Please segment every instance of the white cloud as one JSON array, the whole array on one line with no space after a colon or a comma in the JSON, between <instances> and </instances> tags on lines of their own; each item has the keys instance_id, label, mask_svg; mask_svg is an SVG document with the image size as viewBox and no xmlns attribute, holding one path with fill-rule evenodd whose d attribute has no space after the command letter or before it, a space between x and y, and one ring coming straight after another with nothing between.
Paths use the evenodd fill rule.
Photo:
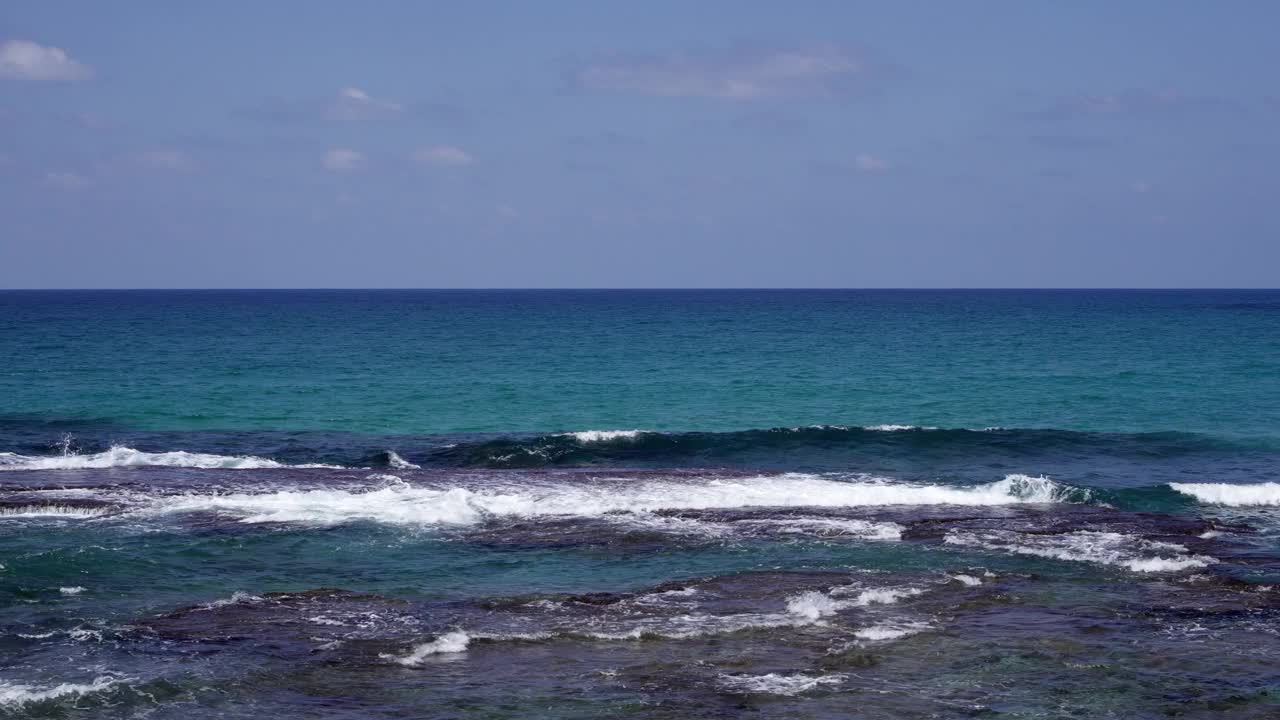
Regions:
<instances>
[{"instance_id":1,"label":"white cloud","mask_svg":"<svg viewBox=\"0 0 1280 720\"><path fill-rule=\"evenodd\" d=\"M657 96L710 98L728 100L755 100L781 98L827 98L845 95L861 86L869 75L869 68L865 61L834 45L798 49L766 51L740 49L724 52L702 53L676 53L659 56L636 56L612 58L593 63L581 69L575 77L577 85L584 90L632 93Z\"/></svg>"},{"instance_id":2,"label":"white cloud","mask_svg":"<svg viewBox=\"0 0 1280 720\"><path fill-rule=\"evenodd\" d=\"M11 40L0 44L0 78L20 80L54 82L86 79L92 75L92 70L68 56L62 49L23 40Z\"/></svg>"},{"instance_id":3,"label":"white cloud","mask_svg":"<svg viewBox=\"0 0 1280 720\"><path fill-rule=\"evenodd\" d=\"M374 98L362 89L354 87L347 87L342 89L336 99L327 104L323 113L326 118L332 120L349 121L368 120L397 115L404 109L400 104L392 101Z\"/></svg>"},{"instance_id":4,"label":"white cloud","mask_svg":"<svg viewBox=\"0 0 1280 720\"><path fill-rule=\"evenodd\" d=\"M153 150L140 153L135 157L136 162L140 165L150 168L166 170L188 170L192 168L193 164L189 156L180 151L172 150Z\"/></svg>"},{"instance_id":5,"label":"white cloud","mask_svg":"<svg viewBox=\"0 0 1280 720\"><path fill-rule=\"evenodd\" d=\"M445 145L440 145L432 147L421 149L412 154L412 159L416 162L427 165L460 167L474 164L474 158L468 153L457 147Z\"/></svg>"},{"instance_id":6,"label":"white cloud","mask_svg":"<svg viewBox=\"0 0 1280 720\"><path fill-rule=\"evenodd\" d=\"M347 149L331 149L322 156L322 163L327 169L335 171L347 171L359 169L365 164L365 156L358 151Z\"/></svg>"},{"instance_id":7,"label":"white cloud","mask_svg":"<svg viewBox=\"0 0 1280 720\"><path fill-rule=\"evenodd\" d=\"M859 170L865 172L884 172L891 168L891 164L881 158L869 154L863 153L856 156L855 163Z\"/></svg>"},{"instance_id":8,"label":"white cloud","mask_svg":"<svg viewBox=\"0 0 1280 720\"><path fill-rule=\"evenodd\" d=\"M48 187L69 190L81 189L93 185L91 181L78 173L66 171L47 171L43 177L42 184Z\"/></svg>"}]
</instances>

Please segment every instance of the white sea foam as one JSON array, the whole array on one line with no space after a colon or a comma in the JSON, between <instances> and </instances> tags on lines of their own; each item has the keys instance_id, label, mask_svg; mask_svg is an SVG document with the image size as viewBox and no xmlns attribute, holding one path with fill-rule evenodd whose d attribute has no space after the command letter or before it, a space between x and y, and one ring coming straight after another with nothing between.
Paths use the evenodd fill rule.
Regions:
<instances>
[{"instance_id":1,"label":"white sea foam","mask_svg":"<svg viewBox=\"0 0 1280 720\"><path fill-rule=\"evenodd\" d=\"M842 674L831 674L814 676L801 674L783 675L775 672L763 675L733 675L723 674L719 676L717 684L724 690L735 693L766 694L792 696L809 691L824 685L834 685L843 682L847 676Z\"/></svg>"},{"instance_id":2,"label":"white sea foam","mask_svg":"<svg viewBox=\"0 0 1280 720\"><path fill-rule=\"evenodd\" d=\"M1194 497L1202 503L1228 506L1280 506L1280 483L1268 482L1256 484L1194 483L1171 483L1170 487L1177 492Z\"/></svg>"},{"instance_id":3,"label":"white sea foam","mask_svg":"<svg viewBox=\"0 0 1280 720\"><path fill-rule=\"evenodd\" d=\"M881 424L877 425L865 426L861 429L872 431L891 432L898 432L916 430L936 430L940 428L929 426L905 425L899 424Z\"/></svg>"},{"instance_id":4,"label":"white sea foam","mask_svg":"<svg viewBox=\"0 0 1280 720\"><path fill-rule=\"evenodd\" d=\"M739 526L761 528L785 534L815 535L821 537L850 537L873 540L900 540L905 527L894 522L876 522L857 519L814 517L788 517L786 518L766 518L741 520L730 523L734 528Z\"/></svg>"},{"instance_id":5,"label":"white sea foam","mask_svg":"<svg viewBox=\"0 0 1280 720\"><path fill-rule=\"evenodd\" d=\"M81 586L65 586L59 588L61 594L67 596L74 596L82 593L87 589Z\"/></svg>"},{"instance_id":6,"label":"white sea foam","mask_svg":"<svg viewBox=\"0 0 1280 720\"><path fill-rule=\"evenodd\" d=\"M690 613L667 617L616 622L609 621L590 625L577 624L571 629L566 629L562 634L570 636L609 641L638 640L646 638L683 639L721 635L744 631L804 626L814 624L818 619L788 610L781 613L742 613L722 616L703 613Z\"/></svg>"},{"instance_id":7,"label":"white sea foam","mask_svg":"<svg viewBox=\"0 0 1280 720\"><path fill-rule=\"evenodd\" d=\"M947 544L976 547L1039 557L1123 567L1135 572L1172 572L1205 566L1217 561L1211 557L1189 555L1186 547L1113 532L1079 531L1055 535L1033 535L1008 531L995 530L982 532L950 531L944 539Z\"/></svg>"},{"instance_id":8,"label":"white sea foam","mask_svg":"<svg viewBox=\"0 0 1280 720\"><path fill-rule=\"evenodd\" d=\"M619 440L632 440L649 431L633 429L631 430L591 430L559 434L564 437L572 437L582 444L608 442Z\"/></svg>"},{"instance_id":9,"label":"white sea foam","mask_svg":"<svg viewBox=\"0 0 1280 720\"><path fill-rule=\"evenodd\" d=\"M401 665L408 666L417 666L430 656L438 654L457 653L466 651L472 638L464 631L454 631L442 635L432 641L418 645L407 656L397 656L385 654L379 656L384 659L391 660Z\"/></svg>"},{"instance_id":10,"label":"white sea foam","mask_svg":"<svg viewBox=\"0 0 1280 720\"><path fill-rule=\"evenodd\" d=\"M291 522L325 524L364 521L419 525L473 525L492 517L600 517L620 513L644 513L664 510L769 507L849 507L899 505L957 505L974 506L1061 502L1076 493L1047 479L1014 474L994 483L966 488L937 485L919 485L880 480L845 481L814 475L788 474L777 476L687 481L650 480L628 484L613 482L583 483L529 483L476 488L394 485L361 492L335 489L285 490L264 493L194 494L157 498L143 513L214 512L235 516L243 522ZM893 528L866 526L870 534L892 535Z\"/></svg>"},{"instance_id":11,"label":"white sea foam","mask_svg":"<svg viewBox=\"0 0 1280 720\"><path fill-rule=\"evenodd\" d=\"M534 633L493 633L454 631L417 646L407 656L385 654L380 657L408 666L418 665L431 655L463 652L475 641L541 641L559 637L615 642L648 639L685 639L714 636L740 632L822 625L840 609L895 603L901 598L923 593L919 588L873 588L869 589L838 587L827 593L811 591L790 597L782 611L717 615L700 612L689 612L660 617L633 617L603 618L585 621L578 619ZM696 594L698 590L685 588L661 594L684 597ZM559 608L559 604L543 602L527 605L553 611ZM926 626L909 624L904 627L914 632ZM653 602L634 602L640 607Z\"/></svg>"},{"instance_id":12,"label":"white sea foam","mask_svg":"<svg viewBox=\"0 0 1280 720\"><path fill-rule=\"evenodd\" d=\"M965 574L958 574L949 576L952 579L966 586L978 586L982 584L982 580L973 576Z\"/></svg>"},{"instance_id":13,"label":"white sea foam","mask_svg":"<svg viewBox=\"0 0 1280 720\"><path fill-rule=\"evenodd\" d=\"M788 613L814 621L833 615L844 609L880 604L893 604L902 598L921 594L924 590L917 588L880 588L864 589L841 587L826 593L815 591L808 591L789 598L786 606ZM854 595L850 598L840 597Z\"/></svg>"},{"instance_id":14,"label":"white sea foam","mask_svg":"<svg viewBox=\"0 0 1280 720\"><path fill-rule=\"evenodd\" d=\"M0 519L37 518L54 518L85 519L99 517L107 513L106 509L55 505L30 505L24 506L0 508Z\"/></svg>"},{"instance_id":15,"label":"white sea foam","mask_svg":"<svg viewBox=\"0 0 1280 720\"><path fill-rule=\"evenodd\" d=\"M230 605L243 603L248 604L261 602L264 599L260 596L253 595L242 591L236 591L228 598L224 598L212 601L201 606L200 609L209 610Z\"/></svg>"},{"instance_id":16,"label":"white sea foam","mask_svg":"<svg viewBox=\"0 0 1280 720\"><path fill-rule=\"evenodd\" d=\"M408 461L394 451L388 450L388 466L395 469L419 469L422 467Z\"/></svg>"},{"instance_id":17,"label":"white sea foam","mask_svg":"<svg viewBox=\"0 0 1280 720\"><path fill-rule=\"evenodd\" d=\"M895 640L919 633L929 628L928 624L920 623L903 623L899 624L879 624L860 629L854 632L854 636L862 640L875 641Z\"/></svg>"},{"instance_id":18,"label":"white sea foam","mask_svg":"<svg viewBox=\"0 0 1280 720\"><path fill-rule=\"evenodd\" d=\"M123 679L109 676L100 676L87 684L64 683L53 687L45 688L0 680L0 707L20 705L66 697L79 696L108 689L114 685L123 681Z\"/></svg>"},{"instance_id":19,"label":"white sea foam","mask_svg":"<svg viewBox=\"0 0 1280 720\"><path fill-rule=\"evenodd\" d=\"M10 453L0 453L0 470L34 470L97 469L156 466L219 469L282 468L282 464L268 459L250 456L229 456L181 451L152 453L121 446L114 446L103 452L83 455L27 456Z\"/></svg>"}]
</instances>

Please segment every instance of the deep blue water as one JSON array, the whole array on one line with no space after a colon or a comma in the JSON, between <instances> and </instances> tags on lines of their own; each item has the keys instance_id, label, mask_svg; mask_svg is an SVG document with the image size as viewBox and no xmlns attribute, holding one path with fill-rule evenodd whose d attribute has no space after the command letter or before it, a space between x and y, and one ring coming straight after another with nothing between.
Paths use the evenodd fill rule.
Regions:
<instances>
[{"instance_id":1,"label":"deep blue water","mask_svg":"<svg viewBox=\"0 0 1280 720\"><path fill-rule=\"evenodd\" d=\"M0 714L21 717L517 717L1280 717L1280 317L1280 291L830 291L0 291Z\"/></svg>"}]
</instances>

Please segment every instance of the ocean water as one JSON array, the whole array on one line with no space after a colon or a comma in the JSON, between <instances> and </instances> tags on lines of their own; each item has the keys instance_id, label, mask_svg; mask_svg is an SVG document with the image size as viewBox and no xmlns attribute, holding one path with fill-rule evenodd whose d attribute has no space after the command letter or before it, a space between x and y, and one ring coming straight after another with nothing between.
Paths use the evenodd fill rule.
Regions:
<instances>
[{"instance_id":1,"label":"ocean water","mask_svg":"<svg viewBox=\"0 0 1280 720\"><path fill-rule=\"evenodd\" d=\"M1280 291L2 291L0 311L0 717L205 718L524 718L1060 718L1280 718Z\"/></svg>"}]
</instances>

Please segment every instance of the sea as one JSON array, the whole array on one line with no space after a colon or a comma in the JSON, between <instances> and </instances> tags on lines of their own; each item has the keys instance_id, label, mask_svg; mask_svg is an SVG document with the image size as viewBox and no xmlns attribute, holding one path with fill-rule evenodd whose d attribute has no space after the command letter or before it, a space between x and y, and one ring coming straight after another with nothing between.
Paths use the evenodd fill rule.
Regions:
<instances>
[{"instance_id":1,"label":"sea","mask_svg":"<svg viewBox=\"0 0 1280 720\"><path fill-rule=\"evenodd\" d=\"M0 291L0 718L664 718L1280 718L1280 291L963 290Z\"/></svg>"}]
</instances>

